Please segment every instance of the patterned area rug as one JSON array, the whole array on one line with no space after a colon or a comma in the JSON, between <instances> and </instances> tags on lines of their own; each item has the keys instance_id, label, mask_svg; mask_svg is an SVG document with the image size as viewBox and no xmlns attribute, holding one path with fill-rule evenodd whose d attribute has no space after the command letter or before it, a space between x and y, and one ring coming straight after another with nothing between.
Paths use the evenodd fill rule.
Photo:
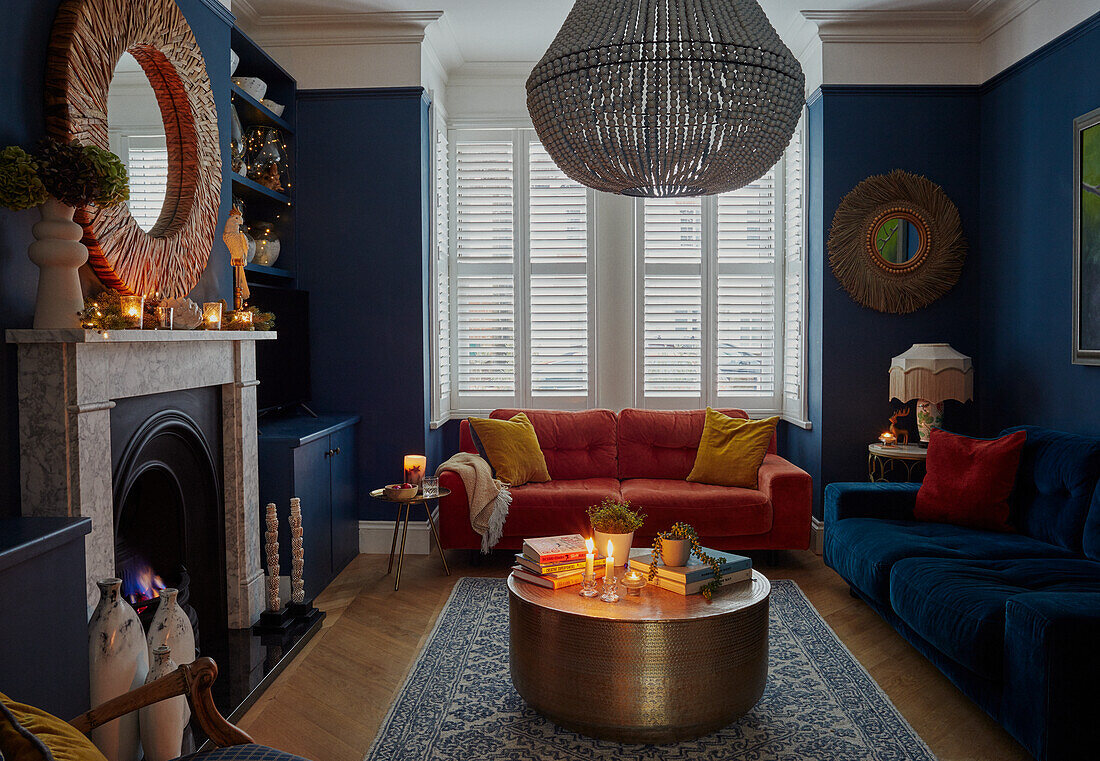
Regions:
<instances>
[{"instance_id":1,"label":"patterned area rug","mask_svg":"<svg viewBox=\"0 0 1100 761\"><path fill-rule=\"evenodd\" d=\"M936 761L928 748L791 580L772 580L770 614L770 665L766 691L757 706L733 725L697 740L668 746L620 745L588 738L560 728L527 707L510 682L508 662L508 593L504 579L462 578L459 582L388 714L365 761L575 761L594 759L637 761Z\"/></svg>"}]
</instances>

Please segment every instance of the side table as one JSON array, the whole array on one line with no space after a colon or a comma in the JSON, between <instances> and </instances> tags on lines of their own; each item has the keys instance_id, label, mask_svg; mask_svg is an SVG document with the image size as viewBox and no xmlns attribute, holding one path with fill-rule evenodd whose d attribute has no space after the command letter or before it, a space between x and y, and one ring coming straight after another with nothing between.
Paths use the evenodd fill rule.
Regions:
<instances>
[{"instance_id":1,"label":"side table","mask_svg":"<svg viewBox=\"0 0 1100 761\"><path fill-rule=\"evenodd\" d=\"M911 482L915 480L913 475L927 459L927 449L916 445L909 444L886 446L879 443L868 444L868 478L871 483L888 482L888 477L900 465L906 469L906 480Z\"/></svg>"},{"instance_id":2,"label":"side table","mask_svg":"<svg viewBox=\"0 0 1100 761\"><path fill-rule=\"evenodd\" d=\"M394 589L398 590L399 586L411 507L416 504L423 504L436 546L444 567L446 574L450 575L449 568L439 540L437 532L428 502L437 500L450 494L450 490L441 486L437 495L428 497L420 493L410 499L402 500L389 499L386 495L384 489L378 489L371 491L370 496L381 501L394 503L398 505L398 513L395 522L394 531L387 571L387 575L392 571L394 557L397 546L397 539L399 528L404 520L404 529L401 533L401 543Z\"/></svg>"}]
</instances>

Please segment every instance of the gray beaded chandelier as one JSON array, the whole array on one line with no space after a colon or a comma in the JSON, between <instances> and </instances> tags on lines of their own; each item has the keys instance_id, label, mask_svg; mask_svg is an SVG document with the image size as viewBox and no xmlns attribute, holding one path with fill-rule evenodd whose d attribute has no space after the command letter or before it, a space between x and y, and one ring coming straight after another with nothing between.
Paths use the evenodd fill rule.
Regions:
<instances>
[{"instance_id":1,"label":"gray beaded chandelier","mask_svg":"<svg viewBox=\"0 0 1100 761\"><path fill-rule=\"evenodd\" d=\"M804 103L804 77L800 64L779 37L756 0L577 0L556 38L527 81L528 108L540 140L559 167L572 179L597 190L632 196L661 197L711 195L740 188L763 176L780 158L796 128Z\"/></svg>"}]
</instances>

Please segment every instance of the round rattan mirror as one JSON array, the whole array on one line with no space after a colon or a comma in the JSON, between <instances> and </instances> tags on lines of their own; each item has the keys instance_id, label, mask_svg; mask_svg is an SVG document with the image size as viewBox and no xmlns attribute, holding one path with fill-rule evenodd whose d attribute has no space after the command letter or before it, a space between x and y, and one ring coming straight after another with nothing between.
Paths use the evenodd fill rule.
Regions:
<instances>
[{"instance_id":1,"label":"round rattan mirror","mask_svg":"<svg viewBox=\"0 0 1100 761\"><path fill-rule=\"evenodd\" d=\"M829 259L834 274L851 297L860 304L878 311L901 314L916 311L944 295L957 283L966 257L967 244L962 232L958 210L940 187L923 177L896 170L890 174L871 177L863 181L844 198L835 214L828 243Z\"/></svg>"},{"instance_id":2,"label":"round rattan mirror","mask_svg":"<svg viewBox=\"0 0 1100 761\"><path fill-rule=\"evenodd\" d=\"M57 138L109 148L108 95L119 59L128 52L137 61L155 93L163 123L168 160L163 204L158 218L147 231L135 220L126 204L104 209L93 206L78 210L75 217L84 227L90 265L104 285L126 293L151 294L158 291L166 297L184 296L194 287L205 270L215 238L222 186L221 152L215 101L202 53L189 25L173 0L63 0L55 20L48 54L46 92L47 128Z\"/></svg>"}]
</instances>

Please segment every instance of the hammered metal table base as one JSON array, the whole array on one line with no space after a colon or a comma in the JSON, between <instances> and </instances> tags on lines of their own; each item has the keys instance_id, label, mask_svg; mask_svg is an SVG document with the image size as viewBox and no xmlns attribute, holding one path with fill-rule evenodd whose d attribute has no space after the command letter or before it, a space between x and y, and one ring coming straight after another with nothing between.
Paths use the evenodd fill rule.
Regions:
<instances>
[{"instance_id":1,"label":"hammered metal table base","mask_svg":"<svg viewBox=\"0 0 1100 761\"><path fill-rule=\"evenodd\" d=\"M759 701L767 678L769 582L755 571L752 580L720 590L711 604L698 595L685 597L650 586L642 590L642 598L626 598L614 605L582 598L569 588L555 592L509 579L510 617L510 664L513 686L531 707L557 724L584 735L622 743L665 744L701 737L736 721Z\"/></svg>"}]
</instances>

